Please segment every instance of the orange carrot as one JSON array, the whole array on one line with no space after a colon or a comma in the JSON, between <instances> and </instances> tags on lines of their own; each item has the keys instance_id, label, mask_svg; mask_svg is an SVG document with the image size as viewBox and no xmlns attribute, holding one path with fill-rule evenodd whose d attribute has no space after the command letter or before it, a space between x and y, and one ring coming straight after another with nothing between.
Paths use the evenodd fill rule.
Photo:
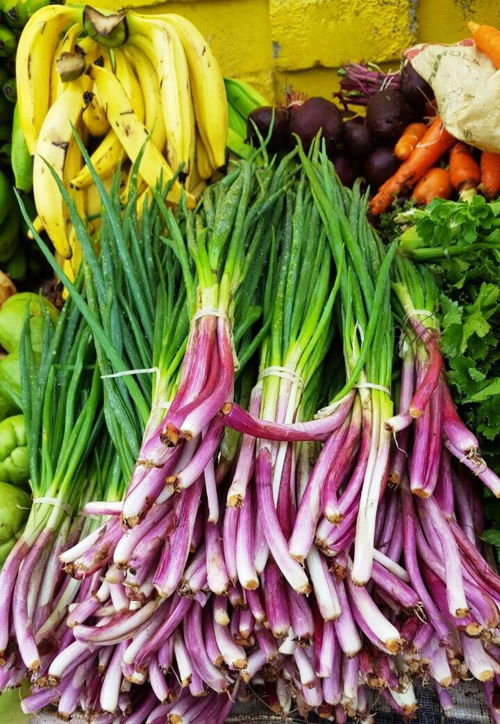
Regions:
<instances>
[{"instance_id":1,"label":"orange carrot","mask_svg":"<svg viewBox=\"0 0 500 724\"><path fill-rule=\"evenodd\" d=\"M469 28L472 33L474 42L477 48L488 56L496 68L500 69L500 30L492 26L479 24L474 22L469 22Z\"/></svg>"},{"instance_id":2,"label":"orange carrot","mask_svg":"<svg viewBox=\"0 0 500 724\"><path fill-rule=\"evenodd\" d=\"M450 152L449 169L451 184L455 190L460 191L467 189L476 188L480 180L480 169L477 163L476 163L468 146L462 142L457 142L452 148Z\"/></svg>"},{"instance_id":3,"label":"orange carrot","mask_svg":"<svg viewBox=\"0 0 500 724\"><path fill-rule=\"evenodd\" d=\"M379 189L377 193L370 202L370 210L373 215L378 215L388 208L396 195L405 189L412 188L415 184L456 141L445 129L440 118L436 117L424 136L407 159L402 163L400 167Z\"/></svg>"},{"instance_id":4,"label":"orange carrot","mask_svg":"<svg viewBox=\"0 0 500 724\"><path fill-rule=\"evenodd\" d=\"M425 124L417 122L418 123L412 123L407 126L395 146L394 150L394 154L401 162L407 159L413 151L420 140L422 139L426 132L427 128Z\"/></svg>"},{"instance_id":5,"label":"orange carrot","mask_svg":"<svg viewBox=\"0 0 500 724\"><path fill-rule=\"evenodd\" d=\"M453 189L449 172L446 170L438 167L434 167L427 172L421 179L416 186L412 194L412 198L419 204L428 204L436 197L445 199L449 199L453 193Z\"/></svg>"},{"instance_id":6,"label":"orange carrot","mask_svg":"<svg viewBox=\"0 0 500 724\"><path fill-rule=\"evenodd\" d=\"M481 178L480 190L490 199L496 198L500 193L500 154L491 152L483 151L480 162Z\"/></svg>"}]
</instances>

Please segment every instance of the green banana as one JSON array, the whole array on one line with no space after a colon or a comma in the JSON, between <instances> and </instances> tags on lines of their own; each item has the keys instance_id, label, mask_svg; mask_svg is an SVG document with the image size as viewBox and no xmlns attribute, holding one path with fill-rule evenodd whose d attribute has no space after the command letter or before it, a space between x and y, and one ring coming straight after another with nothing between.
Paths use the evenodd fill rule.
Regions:
<instances>
[{"instance_id":1,"label":"green banana","mask_svg":"<svg viewBox=\"0 0 500 724\"><path fill-rule=\"evenodd\" d=\"M4 95L10 103L16 103L17 97L17 90L15 78L11 78L3 84L2 89Z\"/></svg>"},{"instance_id":2,"label":"green banana","mask_svg":"<svg viewBox=\"0 0 500 724\"><path fill-rule=\"evenodd\" d=\"M36 246L36 248L32 246L29 253L27 261L27 274L29 278L37 278L41 276L44 271L46 271L44 264L45 264L45 260Z\"/></svg>"},{"instance_id":3,"label":"green banana","mask_svg":"<svg viewBox=\"0 0 500 724\"><path fill-rule=\"evenodd\" d=\"M11 156L11 142L7 142L1 145L0 148L0 155L2 162L9 161Z\"/></svg>"},{"instance_id":4,"label":"green banana","mask_svg":"<svg viewBox=\"0 0 500 724\"><path fill-rule=\"evenodd\" d=\"M3 94L0 94L0 124L9 123L10 126L13 113L13 109L12 105ZM0 140L4 140L3 138Z\"/></svg>"},{"instance_id":5,"label":"green banana","mask_svg":"<svg viewBox=\"0 0 500 724\"><path fill-rule=\"evenodd\" d=\"M21 30L33 14L40 8L49 4L50 0L7 0L3 9L6 19L6 21L11 28Z\"/></svg>"},{"instance_id":6,"label":"green banana","mask_svg":"<svg viewBox=\"0 0 500 724\"><path fill-rule=\"evenodd\" d=\"M29 217L32 221L36 218L37 214L33 196L30 192L26 194L22 194L22 202L25 209ZM22 233L23 237L29 238L28 235L29 227L22 217L21 225ZM39 251L38 247L35 243L32 247L31 251Z\"/></svg>"},{"instance_id":7,"label":"green banana","mask_svg":"<svg viewBox=\"0 0 500 724\"><path fill-rule=\"evenodd\" d=\"M0 171L0 225L2 225L10 211L14 206L15 199L10 181L4 173Z\"/></svg>"},{"instance_id":8,"label":"green banana","mask_svg":"<svg viewBox=\"0 0 500 724\"><path fill-rule=\"evenodd\" d=\"M9 27L14 27L13 22L11 19L11 13L15 14L14 15L14 20L16 15L15 10L18 0L1 0L1 6L2 14L3 18Z\"/></svg>"},{"instance_id":9,"label":"green banana","mask_svg":"<svg viewBox=\"0 0 500 724\"><path fill-rule=\"evenodd\" d=\"M13 255L16 249L19 240L20 230L20 212L15 206L11 206L11 210L4 222L0 227L0 263L3 263L9 260Z\"/></svg>"},{"instance_id":10,"label":"green banana","mask_svg":"<svg viewBox=\"0 0 500 724\"><path fill-rule=\"evenodd\" d=\"M229 102L228 107L228 121L229 127L243 139L247 138L246 137L247 131L247 122L233 106Z\"/></svg>"},{"instance_id":11,"label":"green banana","mask_svg":"<svg viewBox=\"0 0 500 724\"><path fill-rule=\"evenodd\" d=\"M11 279L18 281L25 279L27 273L28 263L28 257L25 243L21 243L17 248L12 256L6 264L6 272Z\"/></svg>"},{"instance_id":12,"label":"green banana","mask_svg":"<svg viewBox=\"0 0 500 724\"><path fill-rule=\"evenodd\" d=\"M233 106L238 113L246 119L250 113L258 107L271 105L260 93L249 84L244 81L228 78L224 79L227 98L229 105Z\"/></svg>"},{"instance_id":13,"label":"green banana","mask_svg":"<svg viewBox=\"0 0 500 724\"><path fill-rule=\"evenodd\" d=\"M17 39L15 34L11 29L4 26L0 26L0 58L8 58L14 55L17 45Z\"/></svg>"},{"instance_id":14,"label":"green banana","mask_svg":"<svg viewBox=\"0 0 500 724\"><path fill-rule=\"evenodd\" d=\"M11 151L11 164L14 175L15 185L17 188L26 193L31 193L33 182L33 160L29 153L23 132L20 125L19 109L17 103L14 110L12 130Z\"/></svg>"},{"instance_id":15,"label":"green banana","mask_svg":"<svg viewBox=\"0 0 500 724\"><path fill-rule=\"evenodd\" d=\"M0 142L5 142L9 140L11 135L11 124L8 122L1 122L0 125Z\"/></svg>"},{"instance_id":16,"label":"green banana","mask_svg":"<svg viewBox=\"0 0 500 724\"><path fill-rule=\"evenodd\" d=\"M247 158L252 154L253 148L249 144L245 143L243 138L239 135L229 126L228 131L227 144L227 148L234 154L241 158Z\"/></svg>"}]
</instances>

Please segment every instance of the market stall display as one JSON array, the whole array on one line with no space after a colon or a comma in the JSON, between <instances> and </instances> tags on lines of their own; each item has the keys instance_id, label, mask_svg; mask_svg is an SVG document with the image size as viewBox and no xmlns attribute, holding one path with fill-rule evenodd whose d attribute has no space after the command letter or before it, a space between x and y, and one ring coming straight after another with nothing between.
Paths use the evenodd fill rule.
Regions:
<instances>
[{"instance_id":1,"label":"market stall display","mask_svg":"<svg viewBox=\"0 0 500 724\"><path fill-rule=\"evenodd\" d=\"M400 72L388 74L359 65L346 66L339 100L292 94L276 109L246 82L223 77L201 33L178 14L100 13L88 6L49 5L34 11L20 36L16 59L18 99L11 132L26 145L4 177L7 219L24 224L59 294L18 293L7 278L0 313L0 486L0 690L23 688L22 708L25 713L53 712L65 720L80 716L101 724L224 724L237 702L256 694L274 714L315 715L330 721L374 721L373 694L406 720L417 715L416 681L432 682L443 711L451 709L455 689L471 678L481 684L493 722L499 721L499 631L498 518L498 268L500 237L496 138L484 145L485 126L477 129L477 145L449 129L439 87L419 72L430 49L410 49ZM495 66L494 29L472 26L475 42L462 45ZM4 258L11 259L19 242L17 233ZM32 171L35 210L28 204Z\"/></svg>"}]
</instances>

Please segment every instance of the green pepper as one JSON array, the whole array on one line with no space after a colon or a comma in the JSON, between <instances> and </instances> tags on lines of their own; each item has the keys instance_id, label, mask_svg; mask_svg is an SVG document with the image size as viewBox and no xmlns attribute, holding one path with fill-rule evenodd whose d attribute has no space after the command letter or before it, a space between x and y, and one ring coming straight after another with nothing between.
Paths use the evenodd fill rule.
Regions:
<instances>
[{"instance_id":1,"label":"green pepper","mask_svg":"<svg viewBox=\"0 0 500 724\"><path fill-rule=\"evenodd\" d=\"M14 402L10 396L4 395L0 385L0 421L10 416L19 411L19 406Z\"/></svg>"},{"instance_id":2,"label":"green pepper","mask_svg":"<svg viewBox=\"0 0 500 724\"><path fill-rule=\"evenodd\" d=\"M44 321L42 314L43 306L48 311L51 318L55 323L58 313L51 302L42 296L31 292L23 292L12 296L4 303L0 310L0 345L8 352L14 352L18 350L21 336L27 313L30 314L31 339L34 351L40 351L43 337Z\"/></svg>"},{"instance_id":3,"label":"green pepper","mask_svg":"<svg viewBox=\"0 0 500 724\"><path fill-rule=\"evenodd\" d=\"M14 415L0 422L0 480L12 484L18 485L28 482L29 472L27 446L25 424L23 415Z\"/></svg>"},{"instance_id":4,"label":"green pepper","mask_svg":"<svg viewBox=\"0 0 500 724\"><path fill-rule=\"evenodd\" d=\"M31 505L31 498L24 490L0 481L0 565L3 565L9 553L22 533L28 516Z\"/></svg>"},{"instance_id":5,"label":"green pepper","mask_svg":"<svg viewBox=\"0 0 500 724\"><path fill-rule=\"evenodd\" d=\"M0 361L0 397L10 402L14 407L14 411L19 411L21 407L20 364L19 359L19 351L15 351L3 357Z\"/></svg>"}]
</instances>

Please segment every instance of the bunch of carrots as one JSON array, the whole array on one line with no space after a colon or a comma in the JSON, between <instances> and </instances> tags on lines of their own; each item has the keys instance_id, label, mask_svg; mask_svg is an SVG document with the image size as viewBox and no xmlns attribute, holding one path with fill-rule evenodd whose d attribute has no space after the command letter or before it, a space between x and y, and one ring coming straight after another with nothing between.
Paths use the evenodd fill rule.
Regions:
<instances>
[{"instance_id":1,"label":"bunch of carrots","mask_svg":"<svg viewBox=\"0 0 500 724\"><path fill-rule=\"evenodd\" d=\"M482 150L478 163L475 159L471 147L464 143L455 139L445 128L438 115L428 127L423 123L411 123L405 130L395 146L394 154L402 163L396 172L380 187L370 203L371 213L375 216L385 212L397 196L413 189L411 198L419 204L427 204L435 197L450 199L454 193L458 193L460 199L467 200L477 192L481 192L489 199L495 199L500 193L500 154ZM496 68L500 68L500 31L493 27L470 22L469 26L476 46L491 59ZM448 168L437 165L449 151Z\"/></svg>"}]
</instances>

